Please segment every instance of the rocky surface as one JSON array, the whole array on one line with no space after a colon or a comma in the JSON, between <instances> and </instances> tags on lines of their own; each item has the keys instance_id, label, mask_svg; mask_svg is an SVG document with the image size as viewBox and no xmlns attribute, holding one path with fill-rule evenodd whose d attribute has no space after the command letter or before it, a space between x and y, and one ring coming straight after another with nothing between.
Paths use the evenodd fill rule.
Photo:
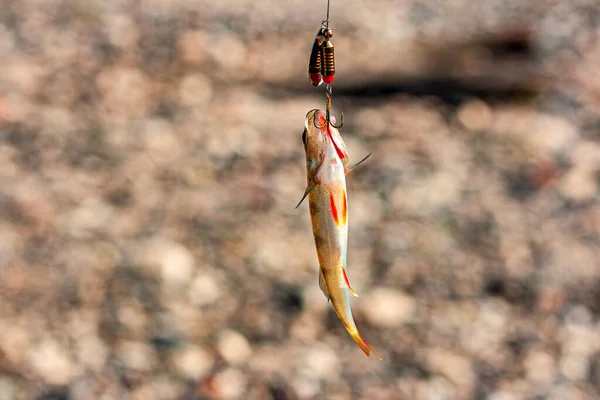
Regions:
<instances>
[{"instance_id":1,"label":"rocky surface","mask_svg":"<svg viewBox=\"0 0 600 400\"><path fill-rule=\"evenodd\" d=\"M310 109L324 106L323 89L309 87L305 69L312 38L324 14L325 2L279 1L92 0L0 0L0 399L336 399L600 399L600 37L600 7L592 1L563 2L395 0L331 1L338 67L333 106L347 112L343 133L352 159L358 160L371 150L374 155L348 178L350 211L349 276L360 297L352 300L359 330L385 360L369 360L354 346L317 286L317 263L306 203L294 211L305 185L304 157L300 139L304 117Z\"/></svg>"}]
</instances>

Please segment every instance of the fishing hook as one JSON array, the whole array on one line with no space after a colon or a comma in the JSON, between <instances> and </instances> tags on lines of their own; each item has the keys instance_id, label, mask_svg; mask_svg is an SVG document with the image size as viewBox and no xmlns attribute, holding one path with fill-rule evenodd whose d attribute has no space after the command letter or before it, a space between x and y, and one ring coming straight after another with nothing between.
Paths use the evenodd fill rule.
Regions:
<instances>
[{"instance_id":1,"label":"fishing hook","mask_svg":"<svg viewBox=\"0 0 600 400\"><path fill-rule=\"evenodd\" d=\"M317 124L316 118L314 121L314 126L319 129L324 128L328 123L335 128L339 129L343 127L344 115L342 111L340 118L340 124L338 125L334 124L331 120L331 102L332 92L331 85L327 83L326 90L326 115L325 122L321 125Z\"/></svg>"}]
</instances>

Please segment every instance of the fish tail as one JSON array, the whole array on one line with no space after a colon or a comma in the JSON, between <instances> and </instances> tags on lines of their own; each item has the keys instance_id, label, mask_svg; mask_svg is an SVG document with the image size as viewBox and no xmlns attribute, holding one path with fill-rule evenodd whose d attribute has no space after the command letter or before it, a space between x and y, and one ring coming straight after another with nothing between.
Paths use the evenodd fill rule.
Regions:
<instances>
[{"instance_id":1,"label":"fish tail","mask_svg":"<svg viewBox=\"0 0 600 400\"><path fill-rule=\"evenodd\" d=\"M382 361L382 358L366 341L359 332L355 325L352 329L352 327L345 326L347 331L358 346L365 354L366 356L370 358L371 352L378 358Z\"/></svg>"}]
</instances>

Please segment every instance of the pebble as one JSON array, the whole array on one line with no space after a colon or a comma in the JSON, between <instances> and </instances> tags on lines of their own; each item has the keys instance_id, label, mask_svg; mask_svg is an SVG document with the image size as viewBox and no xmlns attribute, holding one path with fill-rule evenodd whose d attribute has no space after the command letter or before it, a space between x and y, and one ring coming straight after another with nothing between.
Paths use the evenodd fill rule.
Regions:
<instances>
[{"instance_id":1,"label":"pebble","mask_svg":"<svg viewBox=\"0 0 600 400\"><path fill-rule=\"evenodd\" d=\"M459 120L466 129L475 133L483 131L490 126L493 114L489 106L483 101L479 99L472 99L462 103L458 110L457 114Z\"/></svg>"},{"instance_id":2,"label":"pebble","mask_svg":"<svg viewBox=\"0 0 600 400\"><path fill-rule=\"evenodd\" d=\"M211 273L207 272L199 272L197 276L191 282L188 294L189 301L196 306L200 307L215 303L223 294L223 289L221 281Z\"/></svg>"},{"instance_id":3,"label":"pebble","mask_svg":"<svg viewBox=\"0 0 600 400\"><path fill-rule=\"evenodd\" d=\"M213 86L211 80L203 74L195 73L184 77L180 82L178 88L178 97L180 102L183 106L199 108L206 107L213 97Z\"/></svg>"},{"instance_id":4,"label":"pebble","mask_svg":"<svg viewBox=\"0 0 600 400\"><path fill-rule=\"evenodd\" d=\"M124 363L126 367L134 371L145 372L153 370L156 366L158 361L154 350L147 343L136 341L129 341L125 340L120 342L117 349L117 354L120 360Z\"/></svg>"},{"instance_id":5,"label":"pebble","mask_svg":"<svg viewBox=\"0 0 600 400\"><path fill-rule=\"evenodd\" d=\"M217 347L222 357L231 365L238 366L247 362L252 355L252 349L247 339L239 332L231 330L225 330L219 334L217 341Z\"/></svg>"},{"instance_id":6,"label":"pebble","mask_svg":"<svg viewBox=\"0 0 600 400\"><path fill-rule=\"evenodd\" d=\"M534 383L538 385L548 385L552 383L556 376L556 366L554 358L545 351L536 349L531 349L526 355L523 363L526 371L527 377Z\"/></svg>"},{"instance_id":7,"label":"pebble","mask_svg":"<svg viewBox=\"0 0 600 400\"><path fill-rule=\"evenodd\" d=\"M66 385L77 372L78 368L68 354L68 350L52 339L47 339L30 350L28 356L29 361L34 369L47 384L56 385Z\"/></svg>"},{"instance_id":8,"label":"pebble","mask_svg":"<svg viewBox=\"0 0 600 400\"><path fill-rule=\"evenodd\" d=\"M183 60L192 64L200 64L206 59L207 46L209 42L204 31L200 30L188 30L183 32L178 41L178 49Z\"/></svg>"},{"instance_id":9,"label":"pebble","mask_svg":"<svg viewBox=\"0 0 600 400\"><path fill-rule=\"evenodd\" d=\"M377 288L370 293L360 297L360 307L362 312L370 323L385 328L391 328L400 326L405 323L410 321L414 316L417 306L415 299L401 291L385 288Z\"/></svg>"},{"instance_id":10,"label":"pebble","mask_svg":"<svg viewBox=\"0 0 600 400\"><path fill-rule=\"evenodd\" d=\"M18 389L16 385L13 381L9 376L0 375L0 400L16 400L19 398L18 393Z\"/></svg>"},{"instance_id":11,"label":"pebble","mask_svg":"<svg viewBox=\"0 0 600 400\"><path fill-rule=\"evenodd\" d=\"M560 193L567 199L576 202L584 202L592 200L596 197L597 189L597 184L595 172L591 171L586 168L578 168L576 167L567 173L561 180L558 187Z\"/></svg>"},{"instance_id":12,"label":"pebble","mask_svg":"<svg viewBox=\"0 0 600 400\"><path fill-rule=\"evenodd\" d=\"M431 370L445 377L455 385L462 398L468 398L472 394L476 380L475 372L473 368L471 360L464 356L455 352L441 348L434 348L427 351L427 362Z\"/></svg>"},{"instance_id":13,"label":"pebble","mask_svg":"<svg viewBox=\"0 0 600 400\"><path fill-rule=\"evenodd\" d=\"M161 268L161 277L165 285L169 288L180 288L188 285L192 278L195 267L194 255L184 246L178 243L169 241L162 241L156 250L159 264Z\"/></svg>"},{"instance_id":14,"label":"pebble","mask_svg":"<svg viewBox=\"0 0 600 400\"><path fill-rule=\"evenodd\" d=\"M148 111L151 104L150 97L151 91L150 82L148 78L141 70L127 67L120 67L116 66L106 68L102 70L96 79L96 83L102 95L104 105L105 109L111 112L128 116L144 116Z\"/></svg>"},{"instance_id":15,"label":"pebble","mask_svg":"<svg viewBox=\"0 0 600 400\"><path fill-rule=\"evenodd\" d=\"M185 347L175 351L171 357L171 363L176 370L184 377L195 381L200 380L208 374L213 366L214 362L213 357L207 351L200 347L193 345L188 345Z\"/></svg>"},{"instance_id":16,"label":"pebble","mask_svg":"<svg viewBox=\"0 0 600 400\"><path fill-rule=\"evenodd\" d=\"M215 376L216 385L220 394L222 399L227 400L241 399L244 398L244 394L248 383L246 376L242 371L234 368L228 368Z\"/></svg>"}]
</instances>

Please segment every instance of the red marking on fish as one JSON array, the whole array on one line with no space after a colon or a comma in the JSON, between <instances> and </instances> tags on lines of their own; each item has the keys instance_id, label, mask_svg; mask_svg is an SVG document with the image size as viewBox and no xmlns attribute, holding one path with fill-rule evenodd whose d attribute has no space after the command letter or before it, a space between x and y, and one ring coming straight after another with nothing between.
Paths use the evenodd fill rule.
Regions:
<instances>
[{"instance_id":1,"label":"red marking on fish","mask_svg":"<svg viewBox=\"0 0 600 400\"><path fill-rule=\"evenodd\" d=\"M330 202L331 212L336 226L339 226L340 224L339 217L337 209L333 195L330 192Z\"/></svg>"},{"instance_id":2,"label":"red marking on fish","mask_svg":"<svg viewBox=\"0 0 600 400\"><path fill-rule=\"evenodd\" d=\"M357 293L354 291L350 285L350 283L345 269L343 265L342 268L342 270L344 279L347 287L352 294L357 297L358 297Z\"/></svg>"},{"instance_id":3,"label":"red marking on fish","mask_svg":"<svg viewBox=\"0 0 600 400\"><path fill-rule=\"evenodd\" d=\"M347 223L347 216L348 212L347 205L347 199L346 192L344 189L343 193L343 197L342 214L342 222L345 226Z\"/></svg>"},{"instance_id":4,"label":"red marking on fish","mask_svg":"<svg viewBox=\"0 0 600 400\"><path fill-rule=\"evenodd\" d=\"M333 144L337 154L341 161L342 160L347 157L346 156L345 152L341 149L339 145L336 141L333 134L332 134L329 126L327 126L327 132Z\"/></svg>"}]
</instances>

